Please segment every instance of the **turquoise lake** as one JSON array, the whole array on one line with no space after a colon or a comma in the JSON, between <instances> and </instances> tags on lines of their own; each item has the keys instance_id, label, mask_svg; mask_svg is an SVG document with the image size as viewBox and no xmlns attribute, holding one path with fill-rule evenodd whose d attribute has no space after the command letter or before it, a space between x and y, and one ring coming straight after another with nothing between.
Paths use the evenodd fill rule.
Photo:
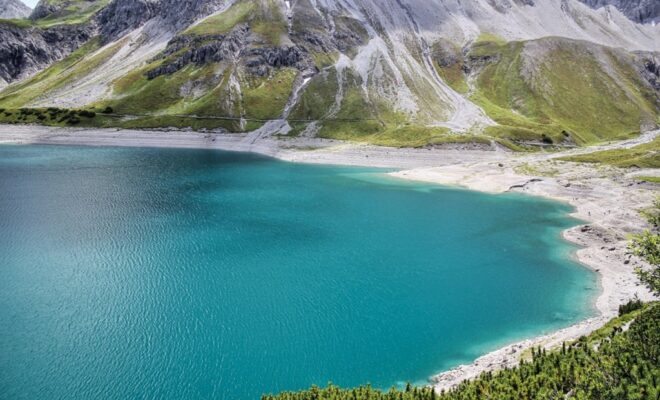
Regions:
<instances>
[{"instance_id":1,"label":"turquoise lake","mask_svg":"<svg viewBox=\"0 0 660 400\"><path fill-rule=\"evenodd\" d=\"M592 302L599 290L596 275L571 259L576 248L562 240L561 231L580 222L567 216L571 209L564 204L516 194L494 195L395 180L376 169L291 164L256 155L202 150L25 146L0 146L0 399L132 399L257 399L264 393L306 388L331 381L344 387L368 383L385 388L408 381L421 383L433 374L471 360L506 343L562 328L594 314Z\"/></svg>"}]
</instances>

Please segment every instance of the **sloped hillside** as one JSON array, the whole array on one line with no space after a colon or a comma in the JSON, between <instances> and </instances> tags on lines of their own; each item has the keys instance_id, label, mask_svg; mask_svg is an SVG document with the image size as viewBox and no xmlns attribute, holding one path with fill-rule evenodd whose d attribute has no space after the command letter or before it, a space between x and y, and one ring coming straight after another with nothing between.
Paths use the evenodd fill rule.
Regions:
<instances>
[{"instance_id":1,"label":"sloped hillside","mask_svg":"<svg viewBox=\"0 0 660 400\"><path fill-rule=\"evenodd\" d=\"M660 96L657 71L660 59L657 54L646 52L631 53L586 42L553 37L529 41L502 43L487 41L478 43L468 51L465 64L474 72L475 88L471 98L485 109L499 125L487 129L492 135L533 140L541 133L541 139L548 143L587 144L609 139L623 139L657 127Z\"/></svg>"},{"instance_id":2,"label":"sloped hillside","mask_svg":"<svg viewBox=\"0 0 660 400\"><path fill-rule=\"evenodd\" d=\"M499 142L515 149L519 145L583 145L609 139L627 137L653 128L659 123L659 27L629 18L617 9L594 4L595 10L576 0L481 0L467 3L454 0L232 0L113 0L43 0L32 14L30 23L0 22L0 51L16 62L0 63L0 77L11 85L0 92L0 108L41 107L91 108L114 111L97 124L132 127L190 126L194 128L221 128L238 133L259 130L255 135L300 135L365 141L382 144L420 146L451 141ZM618 4L625 13L630 3Z\"/></svg>"}]
</instances>

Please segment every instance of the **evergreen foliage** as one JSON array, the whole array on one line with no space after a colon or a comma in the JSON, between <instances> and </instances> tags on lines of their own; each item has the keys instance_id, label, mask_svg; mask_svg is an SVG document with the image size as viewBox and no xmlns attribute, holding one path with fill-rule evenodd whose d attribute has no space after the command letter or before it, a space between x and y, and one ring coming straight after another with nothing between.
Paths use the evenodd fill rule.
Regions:
<instances>
[{"instance_id":1,"label":"evergreen foliage","mask_svg":"<svg viewBox=\"0 0 660 400\"><path fill-rule=\"evenodd\" d=\"M656 199L653 208L644 212L645 216L651 225L651 229L634 236L630 248L634 254L643 258L651 265L651 269L638 269L637 272L642 282L652 291L660 296L660 199Z\"/></svg>"}]
</instances>

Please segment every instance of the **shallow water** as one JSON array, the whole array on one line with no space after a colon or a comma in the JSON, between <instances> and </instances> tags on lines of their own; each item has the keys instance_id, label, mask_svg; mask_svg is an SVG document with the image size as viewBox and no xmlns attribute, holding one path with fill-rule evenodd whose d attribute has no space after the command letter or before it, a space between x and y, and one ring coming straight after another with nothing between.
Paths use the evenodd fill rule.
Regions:
<instances>
[{"instance_id":1,"label":"shallow water","mask_svg":"<svg viewBox=\"0 0 660 400\"><path fill-rule=\"evenodd\" d=\"M502 344L567 326L594 313L590 302L597 292L596 275L571 260L572 246L561 239L560 232L578 222L566 216L571 208L559 203L518 195L489 195L384 178L377 169L289 164L256 155L199 150L0 146L0 398L67 398L256 399L263 393L302 388L331 381L345 386L370 382L377 387L424 380L434 373L471 360Z\"/></svg>"}]
</instances>

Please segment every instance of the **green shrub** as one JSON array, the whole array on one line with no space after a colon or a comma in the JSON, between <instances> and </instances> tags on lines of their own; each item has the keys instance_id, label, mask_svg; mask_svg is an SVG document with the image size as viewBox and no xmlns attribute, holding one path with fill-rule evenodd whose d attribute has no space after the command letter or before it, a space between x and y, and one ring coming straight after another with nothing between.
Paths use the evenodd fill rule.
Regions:
<instances>
[{"instance_id":1,"label":"green shrub","mask_svg":"<svg viewBox=\"0 0 660 400\"><path fill-rule=\"evenodd\" d=\"M633 311L638 310L643 308L644 304L639 298L635 297L635 298L629 301L625 304L619 306L618 314L621 316L629 313Z\"/></svg>"}]
</instances>

